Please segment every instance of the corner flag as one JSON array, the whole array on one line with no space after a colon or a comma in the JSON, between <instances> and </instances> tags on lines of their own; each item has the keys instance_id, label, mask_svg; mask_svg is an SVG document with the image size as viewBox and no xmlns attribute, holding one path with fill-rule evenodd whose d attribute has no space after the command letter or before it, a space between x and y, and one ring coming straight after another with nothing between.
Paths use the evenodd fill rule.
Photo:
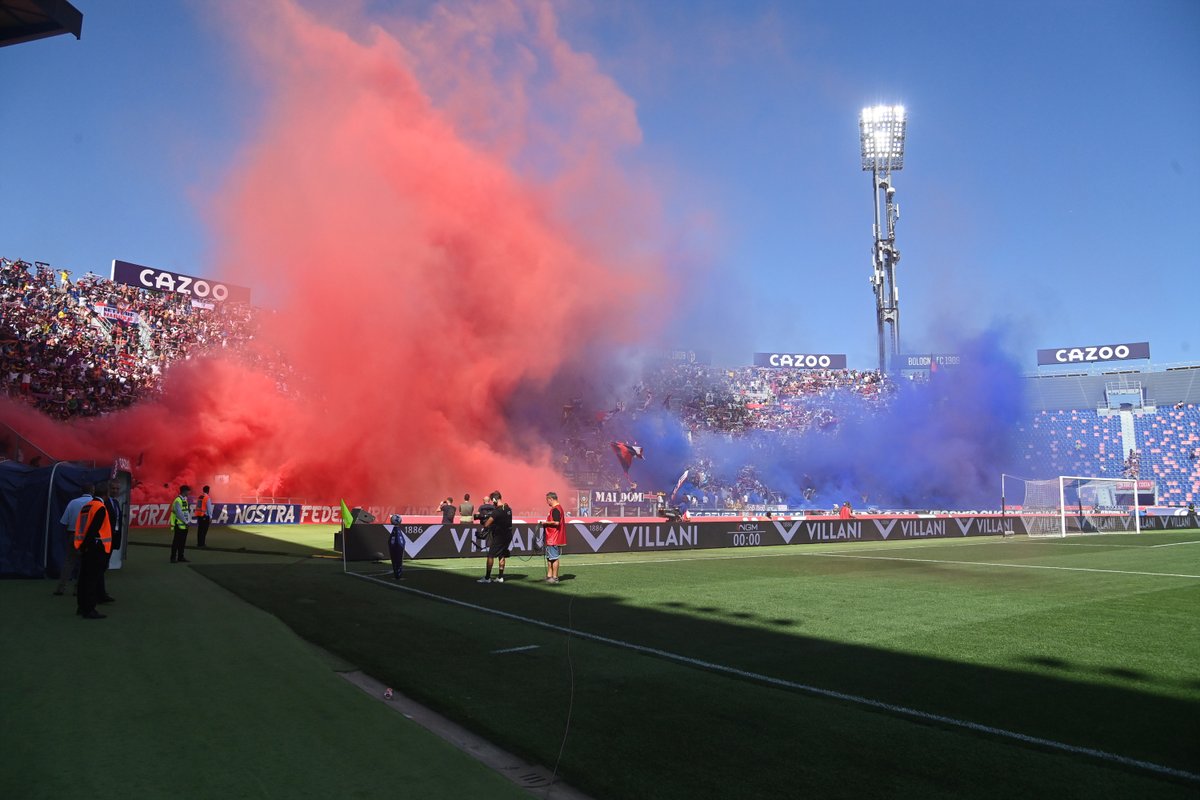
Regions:
<instances>
[{"instance_id":1,"label":"corner flag","mask_svg":"<svg viewBox=\"0 0 1200 800\"><path fill-rule=\"evenodd\" d=\"M354 521L352 513L343 498L341 501L341 508L342 526L344 530L350 528Z\"/></svg>"}]
</instances>

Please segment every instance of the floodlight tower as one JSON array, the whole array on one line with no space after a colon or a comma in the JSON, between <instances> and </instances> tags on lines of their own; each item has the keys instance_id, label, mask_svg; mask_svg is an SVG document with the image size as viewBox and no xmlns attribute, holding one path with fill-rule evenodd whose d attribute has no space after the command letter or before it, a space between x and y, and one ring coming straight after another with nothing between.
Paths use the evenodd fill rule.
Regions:
<instances>
[{"instance_id":1,"label":"floodlight tower","mask_svg":"<svg viewBox=\"0 0 1200 800\"><path fill-rule=\"evenodd\" d=\"M887 370L887 342L893 357L899 353L900 344L898 292L894 270L901 256L895 246L895 225L900 215L891 175L892 171L899 171L903 166L906 114L904 106L879 105L863 109L860 116L862 170L871 172L874 197L874 224L873 271L870 280L876 300L879 368L881 372ZM885 338L885 323L890 324L890 336Z\"/></svg>"}]
</instances>

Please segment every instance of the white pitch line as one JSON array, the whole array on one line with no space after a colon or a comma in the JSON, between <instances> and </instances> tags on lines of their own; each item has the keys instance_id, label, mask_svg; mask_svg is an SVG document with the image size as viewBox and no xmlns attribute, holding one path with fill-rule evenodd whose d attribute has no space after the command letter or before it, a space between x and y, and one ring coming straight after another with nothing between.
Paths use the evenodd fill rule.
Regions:
<instances>
[{"instance_id":1,"label":"white pitch line","mask_svg":"<svg viewBox=\"0 0 1200 800\"><path fill-rule=\"evenodd\" d=\"M1152 548L1168 547L1182 545L1196 544L1200 544L1200 540L1191 540L1193 541L1188 541L1169 543L1149 546Z\"/></svg>"},{"instance_id":2,"label":"white pitch line","mask_svg":"<svg viewBox=\"0 0 1200 800\"><path fill-rule=\"evenodd\" d=\"M526 651L537 649L541 646L538 645L530 645L526 646L522 646L495 650L491 651L492 654L502 654Z\"/></svg>"},{"instance_id":3,"label":"white pitch line","mask_svg":"<svg viewBox=\"0 0 1200 800\"><path fill-rule=\"evenodd\" d=\"M1041 541L1034 539L1029 542L1041 545L1076 547L1124 548L1137 549L1145 549L1148 545L1129 545L1096 543L1070 542Z\"/></svg>"},{"instance_id":4,"label":"white pitch line","mask_svg":"<svg viewBox=\"0 0 1200 800\"><path fill-rule=\"evenodd\" d=\"M811 553L815 557L825 557L893 561L908 561L920 563L929 563L995 567L1019 569L1035 569L1128 575L1200 579L1200 575L1092 568L1023 564L912 558L856 555L841 553Z\"/></svg>"},{"instance_id":5,"label":"white pitch line","mask_svg":"<svg viewBox=\"0 0 1200 800\"><path fill-rule=\"evenodd\" d=\"M558 632L659 657L700 668L868 707L900 715L960 728L1131 767L1200 783L1200 774L1092 748L1073 745L969 721L944 716L855 695L752 672L659 649L582 631L406 586L355 573L344 573L357 578L461 607L533 625Z\"/></svg>"}]
</instances>

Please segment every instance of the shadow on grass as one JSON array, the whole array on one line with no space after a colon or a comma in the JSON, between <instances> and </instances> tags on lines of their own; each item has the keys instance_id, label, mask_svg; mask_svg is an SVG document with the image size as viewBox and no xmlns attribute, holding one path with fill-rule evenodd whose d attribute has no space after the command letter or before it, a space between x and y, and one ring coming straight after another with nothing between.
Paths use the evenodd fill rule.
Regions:
<instances>
[{"instance_id":1,"label":"shadow on grass","mask_svg":"<svg viewBox=\"0 0 1200 800\"><path fill-rule=\"evenodd\" d=\"M556 762L566 707L575 713L560 771L573 784L600 797L654 796L666 798L816 796L844 797L883 792L892 797L1041 795L1189 796L1196 784L1127 767L846 701L814 696L800 687L813 687L1199 773L1200 703L1125 687L1082 682L1061 676L1015 671L826 640L778 630L787 621L737 613L735 624L714 607L666 601L662 611L519 580L503 588L475 583L475 577L449 571L412 569L399 587L737 669L740 676L598 643L343 575L330 564L304 562L274 566L198 566L200 572L286 622L296 633L526 757L550 766ZM1066 661L1046 659L1035 665L1068 671ZM785 680L798 686L769 685L752 674ZM494 655L513 645L535 645L520 653Z\"/></svg>"},{"instance_id":2,"label":"shadow on grass","mask_svg":"<svg viewBox=\"0 0 1200 800\"><path fill-rule=\"evenodd\" d=\"M1200 691L1200 680L1174 680L1152 675L1144 671L1122 667L1098 667L1094 665L1075 664L1063 658L1040 656L1027 656L1016 660L1040 667L1083 676L1091 674L1115 677L1124 681L1168 687L1176 687L1191 691Z\"/></svg>"}]
</instances>

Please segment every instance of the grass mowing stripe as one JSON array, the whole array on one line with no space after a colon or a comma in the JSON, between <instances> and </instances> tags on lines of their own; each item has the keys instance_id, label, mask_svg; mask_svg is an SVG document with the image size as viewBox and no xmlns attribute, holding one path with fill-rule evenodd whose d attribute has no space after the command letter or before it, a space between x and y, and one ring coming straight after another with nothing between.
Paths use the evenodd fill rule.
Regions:
<instances>
[{"instance_id":1,"label":"grass mowing stripe","mask_svg":"<svg viewBox=\"0 0 1200 800\"><path fill-rule=\"evenodd\" d=\"M490 608L454 598L356 573L346 573L356 578L442 602L532 625L613 646L659 657L714 672L722 673L884 711L899 715L1017 741L1024 743L1199 783L1200 774L1092 748L1078 746L884 702L864 697L752 672L659 649L586 632L513 613Z\"/></svg>"},{"instance_id":2,"label":"grass mowing stripe","mask_svg":"<svg viewBox=\"0 0 1200 800\"><path fill-rule=\"evenodd\" d=\"M844 553L810 553L814 557L822 557L890 561L908 561L920 563L948 564L959 565L997 567L1019 569L1035 569L1144 576L1200 579L1199 575L1120 570L1110 569L1041 565L983 562L937 559L909 558L894 556L869 556Z\"/></svg>"}]
</instances>

